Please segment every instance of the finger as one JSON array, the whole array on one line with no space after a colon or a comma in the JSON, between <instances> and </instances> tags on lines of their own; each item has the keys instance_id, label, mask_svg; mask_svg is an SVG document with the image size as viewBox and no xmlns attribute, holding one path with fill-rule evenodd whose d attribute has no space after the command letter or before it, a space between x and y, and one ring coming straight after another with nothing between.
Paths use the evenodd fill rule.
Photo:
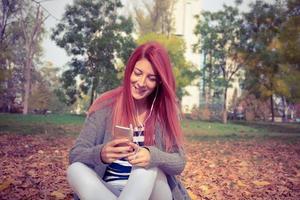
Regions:
<instances>
[{"instance_id":1,"label":"finger","mask_svg":"<svg viewBox=\"0 0 300 200\"><path fill-rule=\"evenodd\" d=\"M140 147L140 146L132 142L129 142L128 145L132 147L135 151L135 152L139 152L138 151Z\"/></svg>"},{"instance_id":2,"label":"finger","mask_svg":"<svg viewBox=\"0 0 300 200\"><path fill-rule=\"evenodd\" d=\"M134 154L136 155L132 155L128 157L129 161L135 163L143 162L146 161L145 156L144 158L143 154Z\"/></svg>"},{"instance_id":3,"label":"finger","mask_svg":"<svg viewBox=\"0 0 300 200\"><path fill-rule=\"evenodd\" d=\"M132 159L134 160L130 161L130 165L131 164L135 166L143 166L143 167L147 166L147 162L143 159L137 158L139 159Z\"/></svg>"},{"instance_id":4,"label":"finger","mask_svg":"<svg viewBox=\"0 0 300 200\"><path fill-rule=\"evenodd\" d=\"M129 142L131 141L126 138L117 138L119 139L115 139L107 143L111 146L115 146L123 143L131 143Z\"/></svg>"},{"instance_id":5,"label":"finger","mask_svg":"<svg viewBox=\"0 0 300 200\"><path fill-rule=\"evenodd\" d=\"M130 146L121 146L119 147L113 147L111 150L112 152L117 153L129 153L133 152L134 149Z\"/></svg>"},{"instance_id":6,"label":"finger","mask_svg":"<svg viewBox=\"0 0 300 200\"><path fill-rule=\"evenodd\" d=\"M138 163L133 165L134 166L143 167L145 168L149 165L147 163L143 162L142 163Z\"/></svg>"},{"instance_id":7,"label":"finger","mask_svg":"<svg viewBox=\"0 0 300 200\"><path fill-rule=\"evenodd\" d=\"M126 158L130 161L138 159L136 158L140 158L142 157L137 157L139 156L135 153L131 154Z\"/></svg>"},{"instance_id":8,"label":"finger","mask_svg":"<svg viewBox=\"0 0 300 200\"><path fill-rule=\"evenodd\" d=\"M108 160L112 161L112 162L119 159L126 158L127 156L127 154L120 154L112 153L107 155Z\"/></svg>"}]
</instances>

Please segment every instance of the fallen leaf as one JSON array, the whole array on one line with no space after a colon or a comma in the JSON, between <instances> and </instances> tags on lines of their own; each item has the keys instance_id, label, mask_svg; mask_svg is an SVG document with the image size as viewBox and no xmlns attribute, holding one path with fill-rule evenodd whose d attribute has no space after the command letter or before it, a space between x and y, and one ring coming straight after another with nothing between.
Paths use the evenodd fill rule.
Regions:
<instances>
[{"instance_id":1,"label":"fallen leaf","mask_svg":"<svg viewBox=\"0 0 300 200\"><path fill-rule=\"evenodd\" d=\"M261 187L270 185L270 183L266 181L253 181L253 183L257 186Z\"/></svg>"},{"instance_id":2,"label":"fallen leaf","mask_svg":"<svg viewBox=\"0 0 300 200\"><path fill-rule=\"evenodd\" d=\"M32 169L32 170L27 171L27 174L33 177L35 177L37 175L35 170Z\"/></svg>"},{"instance_id":3,"label":"fallen leaf","mask_svg":"<svg viewBox=\"0 0 300 200\"><path fill-rule=\"evenodd\" d=\"M0 184L0 191L4 190L10 186L14 181L13 179L8 179L6 180L1 183Z\"/></svg>"},{"instance_id":4,"label":"fallen leaf","mask_svg":"<svg viewBox=\"0 0 300 200\"><path fill-rule=\"evenodd\" d=\"M211 168L215 168L217 166L213 163L208 166Z\"/></svg>"},{"instance_id":5,"label":"fallen leaf","mask_svg":"<svg viewBox=\"0 0 300 200\"><path fill-rule=\"evenodd\" d=\"M53 191L51 194L51 196L55 197L57 199L64 199L66 197L62 192L58 191Z\"/></svg>"},{"instance_id":6,"label":"fallen leaf","mask_svg":"<svg viewBox=\"0 0 300 200\"><path fill-rule=\"evenodd\" d=\"M209 194L210 193L209 186L205 185L201 185L203 186L200 186L200 188L204 194Z\"/></svg>"},{"instance_id":7,"label":"fallen leaf","mask_svg":"<svg viewBox=\"0 0 300 200\"><path fill-rule=\"evenodd\" d=\"M188 190L187 191L189 195L192 200L197 200L198 198L192 191Z\"/></svg>"},{"instance_id":8,"label":"fallen leaf","mask_svg":"<svg viewBox=\"0 0 300 200\"><path fill-rule=\"evenodd\" d=\"M241 167L247 167L248 165L248 163L244 161L241 161L238 165Z\"/></svg>"},{"instance_id":9,"label":"fallen leaf","mask_svg":"<svg viewBox=\"0 0 300 200\"><path fill-rule=\"evenodd\" d=\"M39 154L43 154L45 152L43 150L39 150L38 152Z\"/></svg>"},{"instance_id":10,"label":"fallen leaf","mask_svg":"<svg viewBox=\"0 0 300 200\"><path fill-rule=\"evenodd\" d=\"M248 186L241 181L239 180L238 179L237 184L239 187L246 187Z\"/></svg>"}]
</instances>

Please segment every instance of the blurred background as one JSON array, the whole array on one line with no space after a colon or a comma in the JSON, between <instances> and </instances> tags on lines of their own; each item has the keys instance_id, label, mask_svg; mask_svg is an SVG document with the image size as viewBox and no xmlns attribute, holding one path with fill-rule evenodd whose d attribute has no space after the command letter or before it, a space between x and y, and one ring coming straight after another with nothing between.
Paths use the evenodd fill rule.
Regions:
<instances>
[{"instance_id":1,"label":"blurred background","mask_svg":"<svg viewBox=\"0 0 300 200\"><path fill-rule=\"evenodd\" d=\"M93 101L102 93L118 86L121 82L126 61L135 47L144 42L154 40L163 44L167 49L171 58L177 83L177 94L183 115L188 119L198 120L219 121L225 123L229 120L237 120L292 123L300 122L300 12L300 3L296 0L209 0L144 0L140 1L126 0L111 0L107 1L93 0L23 0L5 0L0 2L0 113L39 114L49 115L63 113L84 114Z\"/></svg>"}]
</instances>

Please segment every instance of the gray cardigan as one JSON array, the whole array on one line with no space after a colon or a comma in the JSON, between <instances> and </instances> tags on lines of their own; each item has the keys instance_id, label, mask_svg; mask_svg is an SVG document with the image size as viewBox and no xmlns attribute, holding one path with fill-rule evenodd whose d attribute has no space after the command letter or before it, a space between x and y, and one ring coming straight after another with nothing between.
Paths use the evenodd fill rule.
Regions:
<instances>
[{"instance_id":1,"label":"gray cardigan","mask_svg":"<svg viewBox=\"0 0 300 200\"><path fill-rule=\"evenodd\" d=\"M81 162L89 166L90 168L94 169L99 176L102 178L108 164L103 163L100 157L100 153L102 148L104 144L111 140L112 136L111 132L112 110L111 106L109 107L103 108L95 112L86 118L83 128L73 147L71 148L69 158L71 163L77 162ZM182 150L177 148L172 153L168 153L163 151L163 145L160 128L155 128L155 140L156 146L145 146L149 149L151 157L149 168L154 167L158 167L166 174L170 188L171 188L173 197L174 200L189 200L190 198L187 192L180 182L175 176L182 172L186 163L184 154Z\"/></svg>"}]
</instances>

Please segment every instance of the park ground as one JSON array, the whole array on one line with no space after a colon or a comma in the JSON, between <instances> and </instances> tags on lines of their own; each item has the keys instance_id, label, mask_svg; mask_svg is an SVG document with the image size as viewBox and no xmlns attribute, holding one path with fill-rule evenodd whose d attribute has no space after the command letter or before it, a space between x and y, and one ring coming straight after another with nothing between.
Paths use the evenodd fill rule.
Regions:
<instances>
[{"instance_id":1,"label":"park ground","mask_svg":"<svg viewBox=\"0 0 300 200\"><path fill-rule=\"evenodd\" d=\"M300 124L282 124L237 122L224 125L219 123L203 122L186 120L182 123L186 139L185 144L187 164L183 173L179 176L193 199L300 199ZM65 173L68 163L68 152L80 130L85 117L70 115L51 115L45 116L31 115L27 116L0 114L0 199L72 199L71 190L66 182Z\"/></svg>"}]
</instances>

